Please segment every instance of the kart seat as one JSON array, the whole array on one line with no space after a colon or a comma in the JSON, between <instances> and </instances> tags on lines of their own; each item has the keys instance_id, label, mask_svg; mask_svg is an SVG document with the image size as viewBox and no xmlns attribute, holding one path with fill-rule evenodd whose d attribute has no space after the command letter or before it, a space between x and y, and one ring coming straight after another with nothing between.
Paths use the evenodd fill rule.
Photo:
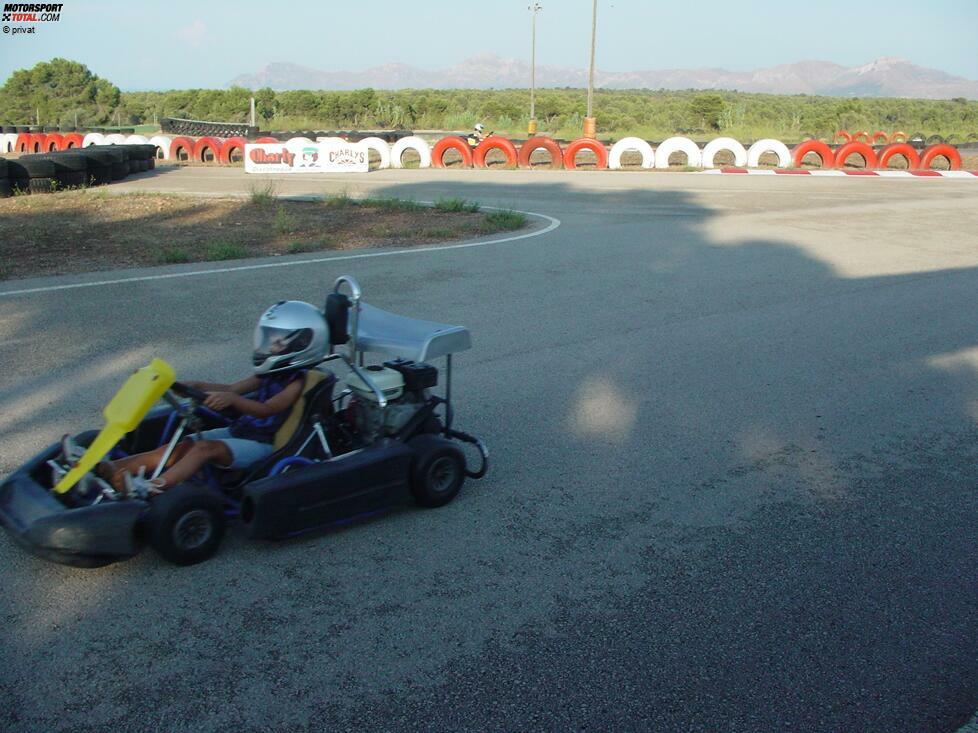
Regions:
<instances>
[{"instance_id":1,"label":"kart seat","mask_svg":"<svg viewBox=\"0 0 978 733\"><path fill-rule=\"evenodd\" d=\"M277 453L282 450L309 420L313 413L324 417L332 413L332 392L336 379L332 373L311 369L306 373L302 394L292 407L289 416L276 433L273 442L273 450ZM307 416L307 407L311 408Z\"/></svg>"}]
</instances>

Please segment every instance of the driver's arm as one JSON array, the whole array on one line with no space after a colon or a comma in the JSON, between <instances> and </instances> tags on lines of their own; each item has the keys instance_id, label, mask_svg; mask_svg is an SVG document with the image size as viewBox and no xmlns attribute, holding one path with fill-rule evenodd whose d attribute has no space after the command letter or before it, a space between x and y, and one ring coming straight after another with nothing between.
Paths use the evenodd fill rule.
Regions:
<instances>
[{"instance_id":1,"label":"driver's arm","mask_svg":"<svg viewBox=\"0 0 978 733\"><path fill-rule=\"evenodd\" d=\"M229 391L219 391L211 394L205 404L213 409L220 410L230 407L244 414L260 418L272 416L283 412L291 407L299 397L304 385L304 381L300 379L294 381L269 400L264 402L249 399Z\"/></svg>"},{"instance_id":2,"label":"driver's arm","mask_svg":"<svg viewBox=\"0 0 978 733\"><path fill-rule=\"evenodd\" d=\"M257 376L252 375L236 382L232 384L213 383L200 381L189 381L185 383L190 386L202 391L209 392L233 392L237 394L245 394L255 391L259 388L260 384L259 380Z\"/></svg>"}]
</instances>

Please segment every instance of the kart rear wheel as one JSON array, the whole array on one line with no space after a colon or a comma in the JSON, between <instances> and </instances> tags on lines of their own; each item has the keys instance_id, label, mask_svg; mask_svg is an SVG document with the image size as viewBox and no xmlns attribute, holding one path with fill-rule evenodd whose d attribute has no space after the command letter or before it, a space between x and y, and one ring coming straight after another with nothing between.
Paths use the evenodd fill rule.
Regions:
<instances>
[{"instance_id":1,"label":"kart rear wheel","mask_svg":"<svg viewBox=\"0 0 978 733\"><path fill-rule=\"evenodd\" d=\"M464 483L466 467L464 453L450 441L439 436L427 434L418 436L408 443L417 453L411 472L411 491L417 503L421 506L433 508L445 505L457 495Z\"/></svg>"},{"instance_id":2,"label":"kart rear wheel","mask_svg":"<svg viewBox=\"0 0 978 733\"><path fill-rule=\"evenodd\" d=\"M180 484L152 500L147 519L147 532L149 543L163 558L172 563L183 566L195 564L208 559L215 554L225 531L225 518L221 499L207 488L191 484Z\"/></svg>"}]
</instances>

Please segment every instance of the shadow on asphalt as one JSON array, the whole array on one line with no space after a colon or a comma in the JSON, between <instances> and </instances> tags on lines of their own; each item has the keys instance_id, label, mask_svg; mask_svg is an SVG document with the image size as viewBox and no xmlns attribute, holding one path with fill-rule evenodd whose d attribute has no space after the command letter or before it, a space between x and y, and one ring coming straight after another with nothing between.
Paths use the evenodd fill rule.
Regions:
<instances>
[{"instance_id":1,"label":"shadow on asphalt","mask_svg":"<svg viewBox=\"0 0 978 733\"><path fill-rule=\"evenodd\" d=\"M494 475L462 493L459 512L392 558L353 557L358 587L331 583L329 622L341 624L325 642L322 601L310 604L310 554L329 551L330 538L314 538L271 548L234 542L219 558L191 572L137 564L79 575L24 558L18 572L98 585L100 593L55 634L36 633L0 644L5 656L39 676L101 658L132 664L138 673L119 681L112 721L170 709L172 699L201 697L218 705L178 724L281 726L310 731L343 727L444 730L953 730L972 716L978 696L974 472L978 441L972 406L978 387L974 369L954 357L978 345L971 313L949 313L938 293L974 285L976 269L955 270L949 280L935 276L934 299L915 294L905 303L880 296L921 275L842 278L789 243L757 239L722 244L708 240L701 226L714 214L680 191L586 193L562 186L501 186L492 203L545 212L543 198L559 194L572 212L554 235L427 261L419 274L392 259L370 261L366 300L414 316L466 323L476 340L459 374L462 418L493 445ZM210 312L187 320L175 295L162 303L174 323L153 333L133 310L119 309L109 332L87 332L57 375L37 373L11 350L32 352L44 339L70 339L76 321L95 318L79 292L0 302L0 329L8 375L0 388L0 445L39 423L53 427L37 443L56 437L61 402L93 389L107 397L134 360L161 343L191 355L201 377L228 371L208 342L246 344L254 315L214 296ZM0 719L8 729L26 729L58 713L64 726L82 725L85 711L60 707L98 693L86 676L64 675L53 700L39 701L37 687L14 680L9 667L0 678ZM144 660L160 636L182 637L187 604L200 612L192 632L213 663L199 670L193 654L169 650L165 672ZM231 552L268 570L267 588L238 592L220 588ZM379 194L421 199L442 195L485 200L486 189L461 183L400 185ZM358 651L364 670L334 667L351 627L377 630L377 642ZM429 562L468 532L482 537L478 565ZM314 297L309 281L290 293L284 271L254 287L256 313L270 297ZM256 604L269 622L247 637L248 654L224 646ZM155 630L129 625L106 633L103 619L133 602ZM19 579L24 596L3 601L21 628L32 623L30 583ZM462 618L478 649L456 654L451 616ZM131 355L113 366L99 361L126 333ZM400 600L394 611L356 602L392 593ZM591 246L581 246L579 225L601 223ZM273 702L248 702L277 675ZM542 617L525 611L525 595L539 593ZM303 652L283 665L283 645L298 643ZM78 311L62 323L50 321L51 308ZM637 239L637 225L655 220L657 227ZM396 638L399 663L385 674ZM165 684L166 698L139 693ZM921 339L920 323L931 317L935 326ZM215 616L206 611L220 596L224 604Z\"/></svg>"}]
</instances>

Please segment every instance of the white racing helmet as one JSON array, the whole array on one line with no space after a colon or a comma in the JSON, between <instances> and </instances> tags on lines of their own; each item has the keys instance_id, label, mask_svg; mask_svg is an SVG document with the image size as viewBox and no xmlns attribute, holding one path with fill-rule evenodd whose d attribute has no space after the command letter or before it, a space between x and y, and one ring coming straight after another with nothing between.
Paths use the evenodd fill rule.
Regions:
<instances>
[{"instance_id":1,"label":"white racing helmet","mask_svg":"<svg viewBox=\"0 0 978 733\"><path fill-rule=\"evenodd\" d=\"M255 374L266 374L286 371L316 364L323 358L328 348L328 330L323 314L311 304L300 301L280 301L266 310L260 319L254 333L254 347L253 362Z\"/></svg>"},{"instance_id":2,"label":"white racing helmet","mask_svg":"<svg viewBox=\"0 0 978 733\"><path fill-rule=\"evenodd\" d=\"M484 130L484 126L482 123L478 123L474 126L474 130L479 133L483 132Z\"/></svg>"}]
</instances>

